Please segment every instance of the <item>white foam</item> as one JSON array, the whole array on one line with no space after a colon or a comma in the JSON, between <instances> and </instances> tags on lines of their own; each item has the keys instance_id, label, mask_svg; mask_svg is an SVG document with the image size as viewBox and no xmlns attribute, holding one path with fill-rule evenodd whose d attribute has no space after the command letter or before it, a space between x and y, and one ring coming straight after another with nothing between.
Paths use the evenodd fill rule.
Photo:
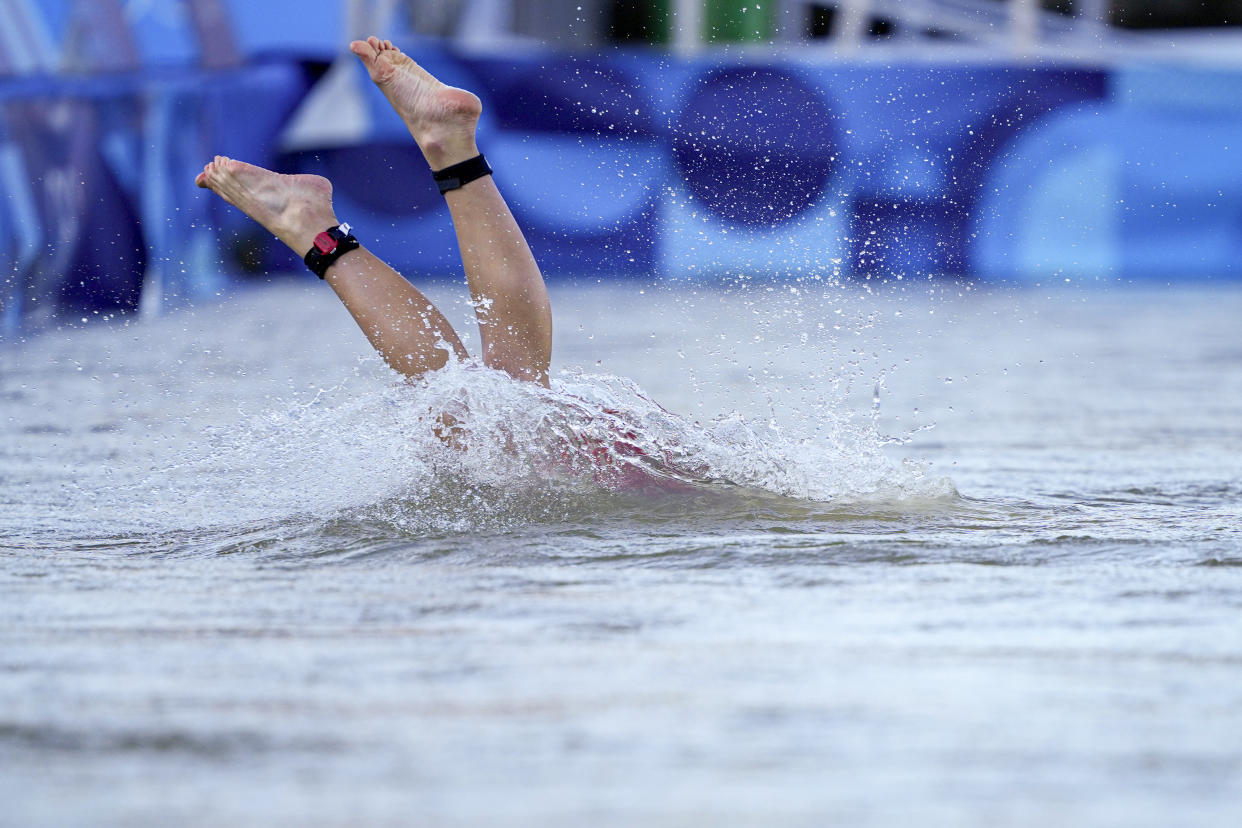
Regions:
<instances>
[{"instance_id":1,"label":"white foam","mask_svg":"<svg viewBox=\"0 0 1242 828\"><path fill-rule=\"evenodd\" d=\"M564 371L548 390L469 361L452 364L414 384L401 382L358 393L357 387L322 391L308 402L248 415L233 425L212 429L200 443L126 494L146 497L144 519L151 528L206 528L306 519L317 523L345 517L373 520L403 531L459 531L573 517L612 494L679 492L728 489L822 502L938 497L952 491L947 481L928 480L920 467L894 464L882 452L883 441L868 417L821 411L816 433L791 437L772 424L759 425L732 413L701 426L661 407L631 381L611 375Z\"/></svg>"}]
</instances>

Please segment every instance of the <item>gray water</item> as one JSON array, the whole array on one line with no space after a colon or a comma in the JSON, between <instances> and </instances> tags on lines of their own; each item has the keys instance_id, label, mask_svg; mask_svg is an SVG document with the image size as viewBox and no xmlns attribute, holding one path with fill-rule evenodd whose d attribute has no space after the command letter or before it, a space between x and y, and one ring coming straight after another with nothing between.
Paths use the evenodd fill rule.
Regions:
<instances>
[{"instance_id":1,"label":"gray water","mask_svg":"<svg viewBox=\"0 0 1242 828\"><path fill-rule=\"evenodd\" d=\"M554 391L542 393L465 364L410 386L384 368L323 285L292 281L156 320L85 324L0 349L0 824L105 825L1238 825L1242 811L1242 289L1232 286L991 290L919 281L840 286L808 280L792 284L559 286L553 294L557 323ZM565 459L567 445L602 422L603 435L632 430L644 453L610 458L606 468L635 472L640 486ZM440 410L456 410L470 433L463 450L436 441L430 427ZM454 288L433 293L468 337L468 309Z\"/></svg>"}]
</instances>

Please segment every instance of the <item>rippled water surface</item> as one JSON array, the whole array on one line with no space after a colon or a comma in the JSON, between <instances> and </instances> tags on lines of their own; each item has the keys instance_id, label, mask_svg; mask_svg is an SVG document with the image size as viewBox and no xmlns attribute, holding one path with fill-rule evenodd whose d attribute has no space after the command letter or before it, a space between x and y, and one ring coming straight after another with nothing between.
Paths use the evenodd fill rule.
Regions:
<instances>
[{"instance_id":1,"label":"rippled water surface","mask_svg":"<svg viewBox=\"0 0 1242 828\"><path fill-rule=\"evenodd\" d=\"M555 386L548 393L464 363L411 386L386 370L323 286L302 280L248 291L221 304L128 325L90 324L0 348L0 824L869 825L1238 825L1242 812L1242 289L1222 286L983 291L939 283L835 286L817 282L655 286L586 284L556 288ZM453 287L433 291L470 340L469 310ZM442 412L460 423L452 446L434 435Z\"/></svg>"}]
</instances>

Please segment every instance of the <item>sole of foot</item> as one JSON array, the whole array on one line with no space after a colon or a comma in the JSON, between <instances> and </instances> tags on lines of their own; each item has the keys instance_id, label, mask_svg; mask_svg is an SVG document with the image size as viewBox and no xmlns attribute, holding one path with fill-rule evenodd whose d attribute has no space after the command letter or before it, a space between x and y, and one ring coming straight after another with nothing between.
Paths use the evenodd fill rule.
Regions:
<instances>
[{"instance_id":1,"label":"sole of foot","mask_svg":"<svg viewBox=\"0 0 1242 828\"><path fill-rule=\"evenodd\" d=\"M210 190L263 226L300 255L309 250L317 234L338 223L332 208L332 187L328 179L314 175L286 175L223 156L216 156L196 178L195 185Z\"/></svg>"},{"instance_id":2,"label":"sole of foot","mask_svg":"<svg viewBox=\"0 0 1242 828\"><path fill-rule=\"evenodd\" d=\"M351 50L362 62L374 83L381 89L414 138L433 169L439 169L475 156L478 152L475 135L481 111L481 101L473 93L442 83L388 41L371 37L366 40L351 42Z\"/></svg>"}]
</instances>

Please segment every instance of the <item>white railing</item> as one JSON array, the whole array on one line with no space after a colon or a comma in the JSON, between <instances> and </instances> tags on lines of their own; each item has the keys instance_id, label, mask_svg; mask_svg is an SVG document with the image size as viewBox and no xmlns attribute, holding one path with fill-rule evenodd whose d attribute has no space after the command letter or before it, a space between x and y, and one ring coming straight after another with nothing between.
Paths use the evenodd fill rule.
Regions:
<instances>
[{"instance_id":1,"label":"white railing","mask_svg":"<svg viewBox=\"0 0 1242 828\"><path fill-rule=\"evenodd\" d=\"M782 12L791 19L803 18L812 6L829 6L836 12L831 36L824 45L828 48L848 52L885 45L883 41L868 37L870 20L883 19L893 24L895 31L889 40L901 43L904 49L923 47L928 50L939 51L969 48L991 51L1000 54L1033 56L1050 49L1062 49L1071 44L1098 44L1102 38L1111 38L1114 34L1106 29L1106 0L1087 0L1079 6L1084 10L1074 17L1044 11L1037 0L1011 0L1005 4L984 0L784 0ZM796 35L785 42L797 42L800 38Z\"/></svg>"},{"instance_id":2,"label":"white railing","mask_svg":"<svg viewBox=\"0 0 1242 828\"><path fill-rule=\"evenodd\" d=\"M774 29L772 41L743 48L796 50L833 56L892 52L922 57L986 56L1001 59L1069 58L1082 60L1169 59L1242 63L1242 28L1220 29L1208 33L1167 30L1139 32L1111 26L1108 21L1109 0L1076 0L1077 14L1070 16L1044 10L1036 0L758 0L772 5ZM429 34L447 34L465 45L484 48L509 46L540 39L529 22L553 18L575 8L587 31L595 20L594 39L601 39L608 0L496 0L344 0L355 12L376 21L375 9L403 9L416 28ZM670 0L672 48L683 54L714 48L704 40L705 0ZM829 7L834 13L832 30L826 38L811 41L805 31L812 7ZM888 38L869 37L870 24L875 18L889 21L894 29ZM590 47L592 39L567 41L562 34L557 43Z\"/></svg>"},{"instance_id":3,"label":"white railing","mask_svg":"<svg viewBox=\"0 0 1242 828\"><path fill-rule=\"evenodd\" d=\"M1204 30L1127 30L1108 24L1109 0L1076 0L1073 17L1043 10L1036 0L755 0L765 5L773 23L772 41L739 48L796 51L804 55L954 58L964 56L1003 59L1064 58L1089 61L1156 60L1242 65L1242 26ZM342 12L341 43L366 32L412 30L425 34L451 37L463 46L485 50L551 42L559 46L594 48L603 43L610 0L325 0L339 2ZM61 51L49 48L50 38L42 25L41 0L0 0L0 17L8 23L0 29L0 74L26 74L80 66L82 45L68 37ZM161 4L189 9L203 44L206 65L233 65L239 58L236 47L226 41L235 34L221 18L225 0L146 0L146 6ZM705 41L706 0L669 0L672 49L684 54L717 47ZM121 0L74 0L101 20L124 28ZM828 7L834 14L828 37L811 40L806 29L814 8ZM117 57L101 44L109 35L92 26L86 46L94 46L99 58ZM879 19L890 22L892 31L884 38L870 37L871 21Z\"/></svg>"},{"instance_id":4,"label":"white railing","mask_svg":"<svg viewBox=\"0 0 1242 828\"><path fill-rule=\"evenodd\" d=\"M832 52L884 51L895 46L903 53L921 56L954 55L964 51L1009 58L1065 58L1094 61L1164 59L1242 64L1242 28L1236 27L1197 31L1169 30L1134 31L1109 25L1107 0L1076 0L1077 14L1070 16L1043 10L1037 0L1010 0L1004 3L981 0L784 0L783 13L796 20L813 5L832 7L836 13L834 30L823 45ZM894 25L896 32L887 40L867 37L871 19L886 19ZM795 37L784 41L791 46L800 40ZM935 30L937 37L926 35Z\"/></svg>"}]
</instances>

